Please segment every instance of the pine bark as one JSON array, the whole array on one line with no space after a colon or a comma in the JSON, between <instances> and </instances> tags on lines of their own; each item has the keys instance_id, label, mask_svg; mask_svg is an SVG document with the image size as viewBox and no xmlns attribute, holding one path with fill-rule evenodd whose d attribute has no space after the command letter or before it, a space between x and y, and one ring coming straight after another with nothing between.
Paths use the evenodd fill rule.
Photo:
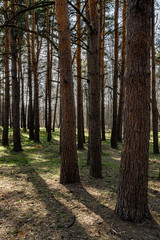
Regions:
<instances>
[{"instance_id":1,"label":"pine bark","mask_svg":"<svg viewBox=\"0 0 160 240\"><path fill-rule=\"evenodd\" d=\"M155 67L155 17L154 4L154 0L152 0L152 50L151 48L152 52L152 117L153 135L153 153L155 154L159 154L158 137L158 111L157 107L156 90L156 84Z\"/></svg>"},{"instance_id":2,"label":"pine bark","mask_svg":"<svg viewBox=\"0 0 160 240\"><path fill-rule=\"evenodd\" d=\"M74 100L73 85L72 68L71 49L71 45L70 32L68 12L67 0L57 1L56 2L56 11L58 27L59 39L59 52L60 74L61 93L61 97L62 125L62 130L61 143L62 147L61 160L62 158L61 164L60 183L65 184L76 182L79 182L80 180L78 168L77 154L76 145L76 132L75 109Z\"/></svg>"},{"instance_id":3,"label":"pine bark","mask_svg":"<svg viewBox=\"0 0 160 240\"><path fill-rule=\"evenodd\" d=\"M132 0L129 0L127 10L127 33L126 80L126 93L124 119L124 143L121 161L119 186L117 203L115 212L124 220L135 222L141 222L150 217L148 206L147 191L148 193L148 163L149 147L150 125L150 64L151 26L151 0L142 1L144 2L138 1L136 5Z\"/></svg>"},{"instance_id":4,"label":"pine bark","mask_svg":"<svg viewBox=\"0 0 160 240\"><path fill-rule=\"evenodd\" d=\"M9 42L8 33L8 29L6 26L5 31L5 55L4 59L5 69L5 101L4 118L4 127L3 132L2 143L4 146L8 146L9 144L8 134L9 120L9 112L10 106L9 89ZM4 0L4 5L5 17L5 21L6 23L8 19L7 10L6 12L8 5L8 1ZM0 108L0 112L2 112L1 110Z\"/></svg>"},{"instance_id":5,"label":"pine bark","mask_svg":"<svg viewBox=\"0 0 160 240\"><path fill-rule=\"evenodd\" d=\"M34 126L33 109L32 92L32 82L31 65L31 53L30 38L30 34L31 33L27 32L27 53L28 57L27 55L28 67L28 83L29 95L29 99L28 116L29 134L29 138L32 140L34 140ZM29 29L29 14L27 10L26 15L26 28ZM29 0L27 0L26 3L26 7L29 7Z\"/></svg>"},{"instance_id":6,"label":"pine bark","mask_svg":"<svg viewBox=\"0 0 160 240\"><path fill-rule=\"evenodd\" d=\"M36 59L35 54L35 35L36 34L32 33L32 62L33 66L34 82L34 126L35 130L34 139L35 142L39 142L40 141L39 136L39 97L38 80L38 56ZM35 12L36 11L32 10L32 31L35 31ZM32 5L34 5L34 0L32 0ZM38 50L37 53L38 55Z\"/></svg>"},{"instance_id":7,"label":"pine bark","mask_svg":"<svg viewBox=\"0 0 160 240\"><path fill-rule=\"evenodd\" d=\"M14 141L13 151L17 152L22 151L21 143L20 130L20 118L19 120L20 113L19 109L20 95L20 90L19 83L17 77L17 52L16 41L17 43L16 37L16 33L14 28L12 26L10 29L9 35L9 39L11 54L11 59L12 65L11 69L12 75L12 107L13 125L13 143ZM14 17L15 15L15 7L14 0L12 0L10 1L11 5L11 9L12 13L11 16ZM14 23L15 25L15 22Z\"/></svg>"},{"instance_id":8,"label":"pine bark","mask_svg":"<svg viewBox=\"0 0 160 240\"><path fill-rule=\"evenodd\" d=\"M83 147L83 101L82 88L82 84L81 77L82 79L81 68L81 32L81 18L79 14L77 12L77 54L76 58L77 62L77 119L78 137L78 147L79 149L83 149L84 145ZM81 1L80 0L76 0L76 5L80 12L81 5Z\"/></svg>"},{"instance_id":9,"label":"pine bark","mask_svg":"<svg viewBox=\"0 0 160 240\"><path fill-rule=\"evenodd\" d=\"M122 142L122 131L123 113L124 107L125 89L125 77L126 59L126 4L127 6L126 0L123 0L123 18L122 35L122 42L121 59L121 68L120 85L120 92L119 107L118 118L117 135L117 141Z\"/></svg>"},{"instance_id":10,"label":"pine bark","mask_svg":"<svg viewBox=\"0 0 160 240\"><path fill-rule=\"evenodd\" d=\"M90 128L89 132L90 136L89 135L90 153L90 175L93 177L97 178L101 178L102 176L101 152L101 133L100 112L100 79L99 74L100 76L99 69L99 23L97 7L97 1L95 0L90 0L89 3L89 7L90 21L92 29L90 32L90 55L89 59L90 63L89 80L89 96L90 94L89 101L89 106L90 104L89 111L89 116L90 114L89 121L89 128Z\"/></svg>"},{"instance_id":11,"label":"pine bark","mask_svg":"<svg viewBox=\"0 0 160 240\"><path fill-rule=\"evenodd\" d=\"M117 96L118 78L118 51L119 37L118 20L119 4L119 0L115 0L115 6L114 23L114 58L114 68L113 85L113 120L112 125L111 142L111 147L114 148L118 148L117 143Z\"/></svg>"},{"instance_id":12,"label":"pine bark","mask_svg":"<svg viewBox=\"0 0 160 240\"><path fill-rule=\"evenodd\" d=\"M105 38L105 0L100 0L100 36L100 65L100 73L101 91L101 129L102 141L105 141L105 114L104 97L104 56Z\"/></svg>"}]
</instances>

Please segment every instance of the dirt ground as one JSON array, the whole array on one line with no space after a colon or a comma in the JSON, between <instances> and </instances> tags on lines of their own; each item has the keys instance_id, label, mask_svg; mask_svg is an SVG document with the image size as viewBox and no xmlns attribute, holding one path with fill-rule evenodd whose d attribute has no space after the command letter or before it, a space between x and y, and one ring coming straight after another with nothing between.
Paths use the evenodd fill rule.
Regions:
<instances>
[{"instance_id":1,"label":"dirt ground","mask_svg":"<svg viewBox=\"0 0 160 240\"><path fill-rule=\"evenodd\" d=\"M159 161L154 158L150 160L149 199L149 205L151 212L153 218L141 224L135 224L121 221L115 214L114 211L116 200L116 196L120 156L120 151L112 150L104 143L102 156L103 162L103 179L95 180L88 176L88 172L89 168L86 164L86 156L87 150L83 150L78 153L81 160L80 167L81 183L62 186L59 182L59 169L60 159L56 145L50 145L34 145L24 146L24 152L16 154L9 151L11 150L1 146L0 159L0 240L58 240L62 239L67 240L97 240L160 240L160 180L157 179L155 170Z\"/></svg>"}]
</instances>

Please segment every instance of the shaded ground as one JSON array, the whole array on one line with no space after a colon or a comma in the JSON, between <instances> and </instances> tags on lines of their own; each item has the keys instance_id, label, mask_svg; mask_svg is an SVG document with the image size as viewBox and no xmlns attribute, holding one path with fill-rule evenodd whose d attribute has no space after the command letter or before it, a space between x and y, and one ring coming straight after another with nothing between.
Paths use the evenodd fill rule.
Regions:
<instances>
[{"instance_id":1,"label":"shaded ground","mask_svg":"<svg viewBox=\"0 0 160 240\"><path fill-rule=\"evenodd\" d=\"M92 179L88 175L89 170L86 164L87 149L78 152L81 180L81 184L64 185L59 184L59 173L60 161L58 141L59 132L54 134L52 143L46 143L46 138L45 133L41 133L41 138L42 142L38 145L28 140L28 135L23 134L23 152L18 154L11 152L12 147L5 148L0 145L0 240L19 240L23 239L32 240L54 240L66 239L64 240L88 239L113 240L111 239L124 240L160 240L160 181L157 179L158 175L158 167L160 156L151 154L150 155L149 190L149 204L153 219L141 224L134 224L121 221L114 213L114 209L116 201L116 196L120 158L120 150L112 150L108 140L102 144L103 174L103 179L99 180Z\"/></svg>"}]
</instances>

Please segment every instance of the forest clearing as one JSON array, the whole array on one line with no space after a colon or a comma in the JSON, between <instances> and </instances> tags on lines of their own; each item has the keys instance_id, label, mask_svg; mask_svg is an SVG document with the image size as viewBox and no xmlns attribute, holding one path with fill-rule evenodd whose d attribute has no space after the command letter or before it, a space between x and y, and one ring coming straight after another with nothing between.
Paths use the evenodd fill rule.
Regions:
<instances>
[{"instance_id":1,"label":"forest clearing","mask_svg":"<svg viewBox=\"0 0 160 240\"><path fill-rule=\"evenodd\" d=\"M23 152L17 153L11 151L13 146L7 147L0 146L0 240L20 240L24 239L29 240L58 240L62 239L67 240L87 240L110 240L114 239L121 240L160 240L160 181L158 178L158 174L160 155L152 155L152 137L150 140L149 175L149 206L153 219L144 222L140 224L125 222L118 218L114 212L116 202L121 151L121 143L119 146L119 150L110 148L110 132L106 136L106 141L102 143L102 155L103 179L95 179L89 176L89 167L86 163L87 159L87 144L86 142L84 150L78 150L79 167L81 183L62 185L59 182L60 161L59 148L59 129L52 135L52 142L47 143L47 133L41 129L40 135L41 143L37 144L29 140L28 133L21 132Z\"/></svg>"}]
</instances>

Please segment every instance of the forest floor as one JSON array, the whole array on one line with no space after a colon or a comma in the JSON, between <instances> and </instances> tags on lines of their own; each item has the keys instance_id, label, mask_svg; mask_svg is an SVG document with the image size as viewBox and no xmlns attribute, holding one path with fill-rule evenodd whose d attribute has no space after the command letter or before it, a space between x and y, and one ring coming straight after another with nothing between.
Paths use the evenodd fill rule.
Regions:
<instances>
[{"instance_id":1,"label":"forest floor","mask_svg":"<svg viewBox=\"0 0 160 240\"><path fill-rule=\"evenodd\" d=\"M53 134L53 139L51 143L46 143L46 133L41 131L41 144L36 144L28 139L28 134L22 133L22 140L23 152L19 153L12 152L12 146L4 148L0 143L0 240L58 240L62 239L67 240L83 240L87 239L94 240L160 240L160 181L158 178L158 172L160 161L160 155L152 155L152 142L150 146L149 190L149 206L153 218L141 224L136 224L124 222L117 217L114 212L116 201L121 150L122 146L119 144L119 150L114 150L110 148L109 133L106 141L102 143L103 179L95 180L88 175L89 168L86 164L87 148L87 143L84 150L78 150L79 162L79 167L81 179L81 183L77 184L62 185L59 182L60 158L59 151L59 133L58 131Z\"/></svg>"}]
</instances>

